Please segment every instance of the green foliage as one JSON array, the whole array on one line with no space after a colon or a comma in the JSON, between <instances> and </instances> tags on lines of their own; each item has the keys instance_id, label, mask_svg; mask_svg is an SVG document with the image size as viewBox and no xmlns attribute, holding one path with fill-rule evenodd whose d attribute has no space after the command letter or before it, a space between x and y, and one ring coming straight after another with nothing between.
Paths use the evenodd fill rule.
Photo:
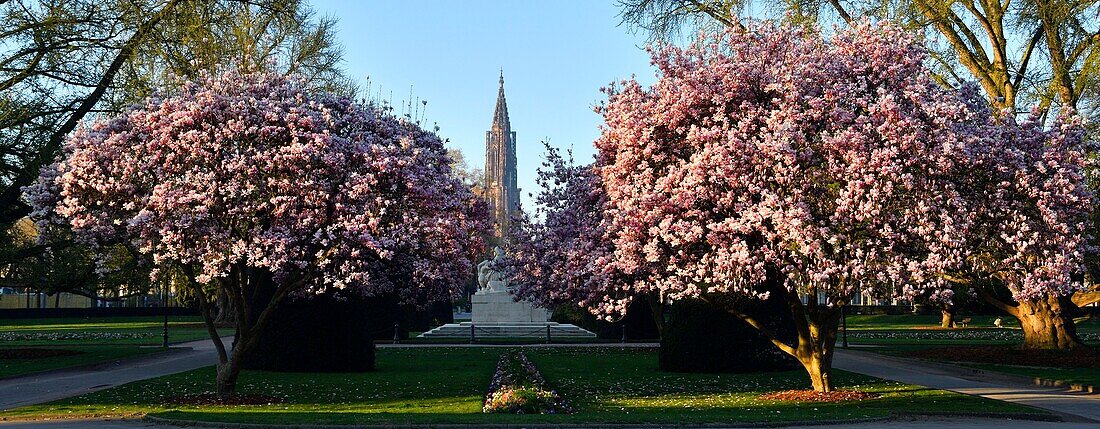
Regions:
<instances>
[{"instance_id":1,"label":"green foliage","mask_svg":"<svg viewBox=\"0 0 1100 429\"><path fill-rule=\"evenodd\" d=\"M247 369L299 372L360 372L373 370L375 366L374 338L393 339L393 323L401 314L400 309L392 299L377 298L367 299L356 296L337 296L333 294L291 298L280 304L268 326L261 335L255 349L245 359L241 366Z\"/></svg>"}]
</instances>

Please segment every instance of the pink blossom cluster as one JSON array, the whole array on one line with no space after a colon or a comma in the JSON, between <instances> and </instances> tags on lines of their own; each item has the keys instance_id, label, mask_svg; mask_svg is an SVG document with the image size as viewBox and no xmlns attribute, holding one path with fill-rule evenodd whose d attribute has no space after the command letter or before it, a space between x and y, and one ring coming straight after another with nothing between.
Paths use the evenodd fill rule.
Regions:
<instances>
[{"instance_id":1,"label":"pink blossom cluster","mask_svg":"<svg viewBox=\"0 0 1100 429\"><path fill-rule=\"evenodd\" d=\"M1080 117L1062 114L1045 130L1040 118L1033 113L1020 123L1009 113L990 114L977 109L987 120L974 125L965 141L948 154L949 161L957 168L953 184L965 200L964 205L954 216L957 233L944 247L958 248L966 256L955 269L967 276L996 278L1006 285L1016 300L1036 300L1051 296L1067 296L1084 289L1085 256L1096 251L1089 243L1094 196L1087 184L1087 171L1094 167L1088 153L1095 151L1095 143L1087 138Z\"/></svg>"},{"instance_id":2,"label":"pink blossom cluster","mask_svg":"<svg viewBox=\"0 0 1100 429\"><path fill-rule=\"evenodd\" d=\"M539 170L537 180L541 190L536 198L537 208L536 216L542 222L533 222L528 218L519 219L513 225L506 255L507 270L512 274L513 294L546 309L564 303L575 303L592 310L598 315L621 314L637 292L630 281L614 268L614 244L606 236L604 213L607 199L600 179L592 165L575 165L571 156L563 157L559 150L546 144L546 160Z\"/></svg>"},{"instance_id":3,"label":"pink blossom cluster","mask_svg":"<svg viewBox=\"0 0 1100 429\"><path fill-rule=\"evenodd\" d=\"M301 291L354 287L368 293L396 293L404 299L450 296L468 275L488 229L486 206L452 175L446 151L438 136L382 110L331 95L306 92L299 81L270 74L225 74L201 79L169 97L152 99L115 119L100 121L76 131L66 144L63 160L43 170L40 181L25 191L41 222L63 222L82 240L92 243L128 242L161 267L172 264L194 268L197 282L207 285L240 269L267 270L279 282L302 283Z\"/></svg>"},{"instance_id":4,"label":"pink blossom cluster","mask_svg":"<svg viewBox=\"0 0 1100 429\"><path fill-rule=\"evenodd\" d=\"M943 301L952 298L946 290L962 277L996 276L1011 284L1017 299L1070 293L1080 287L1090 196L1084 182L1086 140L1077 119L1060 119L1047 131L1034 119L1018 124L1009 116L991 114L972 89L957 90L938 86L924 64L927 55L910 34L894 26L864 22L824 38L818 30L756 21L746 29L714 34L686 48L666 47L653 52L659 82L645 89L632 78L606 90L610 100L596 109L605 119L594 167L554 167L544 179L558 185L539 201L548 206L544 223L524 229L526 248L512 251L520 275L534 291L548 291L547 299L575 300L600 313L622 312L630 294L655 292L671 300L713 292L759 295L758 287L768 275L779 275L788 290L803 295L823 295L832 304L846 304L857 291L885 297L931 293Z\"/></svg>"}]
</instances>

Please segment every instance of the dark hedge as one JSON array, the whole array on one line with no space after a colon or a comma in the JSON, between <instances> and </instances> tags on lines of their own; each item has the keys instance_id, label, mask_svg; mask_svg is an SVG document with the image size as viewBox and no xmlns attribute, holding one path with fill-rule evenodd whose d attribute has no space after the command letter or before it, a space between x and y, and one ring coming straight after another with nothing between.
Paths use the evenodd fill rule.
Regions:
<instances>
[{"instance_id":1,"label":"dark hedge","mask_svg":"<svg viewBox=\"0 0 1100 429\"><path fill-rule=\"evenodd\" d=\"M556 307L552 313L551 320L555 322L573 324L596 334L598 339L609 340L619 340L623 339L624 329L627 341L658 340L661 336L658 329L649 304L641 300L636 300L629 305L626 315L620 321L614 322L605 321L597 318L588 311L575 305L567 304Z\"/></svg>"},{"instance_id":2,"label":"dark hedge","mask_svg":"<svg viewBox=\"0 0 1100 429\"><path fill-rule=\"evenodd\" d=\"M361 297L354 294L339 295L329 294L299 298L289 298L279 306L261 337L259 343L242 365L247 369L294 372L359 372L372 370L374 366L374 340L392 342L396 332L399 340L407 339L410 331L419 332L454 320L449 302L437 302L424 309L401 305L392 297Z\"/></svg>"},{"instance_id":3,"label":"dark hedge","mask_svg":"<svg viewBox=\"0 0 1100 429\"><path fill-rule=\"evenodd\" d=\"M677 301L670 306L669 317L666 323L659 354L659 366L662 371L683 372L752 372L786 370L799 367L796 360L778 349L759 332L725 310L722 306L734 305L760 319L777 331L781 338L791 340L795 335L789 311L782 300L772 298L764 302L720 296L710 296L707 302L700 299L687 299Z\"/></svg>"}]
</instances>

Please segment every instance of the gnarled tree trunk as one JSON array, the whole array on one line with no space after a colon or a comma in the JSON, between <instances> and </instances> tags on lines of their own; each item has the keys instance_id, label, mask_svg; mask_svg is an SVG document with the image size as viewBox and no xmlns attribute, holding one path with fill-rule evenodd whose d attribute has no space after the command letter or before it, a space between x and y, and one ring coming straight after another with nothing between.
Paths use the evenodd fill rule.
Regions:
<instances>
[{"instance_id":1,"label":"gnarled tree trunk","mask_svg":"<svg viewBox=\"0 0 1100 429\"><path fill-rule=\"evenodd\" d=\"M219 289L217 292L216 297L213 303L215 307L214 316L214 322L219 325L230 325L236 323L236 316L235 311L228 294L224 289Z\"/></svg>"},{"instance_id":2,"label":"gnarled tree trunk","mask_svg":"<svg viewBox=\"0 0 1100 429\"><path fill-rule=\"evenodd\" d=\"M1021 301L1014 305L1003 302L993 296L987 291L979 287L977 291L983 300L1016 318L1020 323L1024 338L1023 349L1056 349L1067 350L1079 348L1083 345L1077 336L1071 312L1073 307L1068 298L1049 295L1043 298Z\"/></svg>"},{"instance_id":3,"label":"gnarled tree trunk","mask_svg":"<svg viewBox=\"0 0 1100 429\"><path fill-rule=\"evenodd\" d=\"M830 378L832 361L832 354L831 350L826 353L822 351L815 350L805 354L796 356L807 372L811 380L811 384L813 389L818 392L832 392L834 389Z\"/></svg>"},{"instance_id":4,"label":"gnarled tree trunk","mask_svg":"<svg viewBox=\"0 0 1100 429\"><path fill-rule=\"evenodd\" d=\"M1069 306L1064 305L1058 297L1051 296L1044 299L1022 301L1017 304L1015 317L1019 320L1024 336L1024 342L1023 347L1027 349L1057 349L1068 350L1078 348L1083 346L1076 333Z\"/></svg>"}]
</instances>

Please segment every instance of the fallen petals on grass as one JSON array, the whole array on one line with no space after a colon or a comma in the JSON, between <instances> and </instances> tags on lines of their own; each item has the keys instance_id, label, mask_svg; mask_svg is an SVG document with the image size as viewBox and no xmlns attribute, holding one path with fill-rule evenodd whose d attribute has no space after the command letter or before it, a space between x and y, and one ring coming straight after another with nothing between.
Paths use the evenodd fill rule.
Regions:
<instances>
[{"instance_id":1,"label":"fallen petals on grass","mask_svg":"<svg viewBox=\"0 0 1100 429\"><path fill-rule=\"evenodd\" d=\"M165 402L175 405L203 406L214 405L228 405L232 406L243 405L270 405L282 403L284 399L272 396L255 394L236 394L224 396L213 393L200 393L202 394L182 395L165 398Z\"/></svg>"},{"instance_id":2,"label":"fallen petals on grass","mask_svg":"<svg viewBox=\"0 0 1100 429\"><path fill-rule=\"evenodd\" d=\"M758 399L773 401L814 402L832 402L859 401L876 398L881 395L877 393L864 392L847 390L835 390L827 393L810 390L789 390L761 395Z\"/></svg>"}]
</instances>

